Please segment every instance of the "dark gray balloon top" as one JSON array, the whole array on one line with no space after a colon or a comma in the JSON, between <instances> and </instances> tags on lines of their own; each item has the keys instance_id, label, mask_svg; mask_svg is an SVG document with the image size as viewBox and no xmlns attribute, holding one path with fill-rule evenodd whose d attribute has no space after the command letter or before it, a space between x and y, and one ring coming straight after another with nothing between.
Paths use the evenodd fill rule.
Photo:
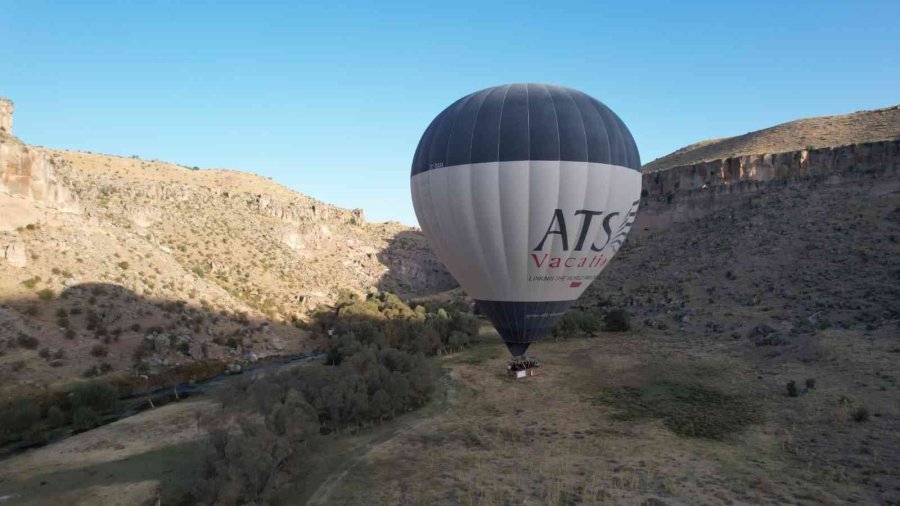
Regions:
<instances>
[{"instance_id":1,"label":"dark gray balloon top","mask_svg":"<svg viewBox=\"0 0 900 506\"><path fill-rule=\"evenodd\" d=\"M412 163L412 175L445 166L498 161L545 160L582 161L604 163L641 170L639 154L632 135L618 116L601 102L577 90L553 85L527 83L502 85L472 93L449 106L434 119L421 138Z\"/></svg>"}]
</instances>

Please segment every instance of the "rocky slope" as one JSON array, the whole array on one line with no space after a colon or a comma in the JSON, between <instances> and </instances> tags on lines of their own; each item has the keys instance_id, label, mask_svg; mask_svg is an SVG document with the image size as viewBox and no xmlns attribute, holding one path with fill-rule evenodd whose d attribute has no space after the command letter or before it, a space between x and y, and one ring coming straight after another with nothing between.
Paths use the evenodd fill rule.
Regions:
<instances>
[{"instance_id":1,"label":"rocky slope","mask_svg":"<svg viewBox=\"0 0 900 506\"><path fill-rule=\"evenodd\" d=\"M727 338L732 333L742 340L752 327L763 324L777 330L779 341L829 328L867 330L895 326L900 319L900 293L897 275L900 271L900 107L840 116L799 120L731 139L707 141L688 146L645 166L644 193L634 232L607 271L593 284L584 301L590 306L611 297L631 308L638 318L637 324ZM788 152L752 151L729 158L700 161L741 145L738 150L784 148L814 138L843 144Z\"/></svg>"},{"instance_id":2,"label":"rocky slope","mask_svg":"<svg viewBox=\"0 0 900 506\"><path fill-rule=\"evenodd\" d=\"M292 325L318 304L331 302L340 291L390 290L408 296L429 294L455 287L453 280L432 256L420 232L396 223L367 223L361 210L346 210L312 199L259 176L228 170L198 170L163 162L30 147L4 131L0 134L0 399L27 386L40 389L85 375L140 371L206 358L237 360L302 351L309 348L304 332Z\"/></svg>"}]
</instances>

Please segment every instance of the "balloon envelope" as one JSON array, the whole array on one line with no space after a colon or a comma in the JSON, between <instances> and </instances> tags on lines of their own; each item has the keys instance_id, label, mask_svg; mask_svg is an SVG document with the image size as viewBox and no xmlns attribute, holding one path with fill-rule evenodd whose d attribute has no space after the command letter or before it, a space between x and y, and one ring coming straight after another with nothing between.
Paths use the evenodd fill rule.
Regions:
<instances>
[{"instance_id":1,"label":"balloon envelope","mask_svg":"<svg viewBox=\"0 0 900 506\"><path fill-rule=\"evenodd\" d=\"M641 197L640 159L634 140L623 122L606 106L582 92L558 86L538 84L511 84L489 88L463 97L441 112L424 131L412 163L411 191L417 218L437 257L493 323L514 356L522 355L530 343L550 335L552 328L613 257L631 229Z\"/></svg>"}]
</instances>

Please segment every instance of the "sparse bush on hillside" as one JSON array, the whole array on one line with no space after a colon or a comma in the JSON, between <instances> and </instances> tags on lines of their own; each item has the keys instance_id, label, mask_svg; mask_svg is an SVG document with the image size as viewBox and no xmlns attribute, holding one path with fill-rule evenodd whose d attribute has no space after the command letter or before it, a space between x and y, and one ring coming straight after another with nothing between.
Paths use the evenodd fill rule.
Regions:
<instances>
[{"instance_id":1,"label":"sparse bush on hillside","mask_svg":"<svg viewBox=\"0 0 900 506\"><path fill-rule=\"evenodd\" d=\"M16 340L17 345L27 349L37 349L40 344L39 340L32 336L23 333L19 333Z\"/></svg>"},{"instance_id":2,"label":"sparse bush on hillside","mask_svg":"<svg viewBox=\"0 0 900 506\"><path fill-rule=\"evenodd\" d=\"M33 289L41 280L40 276L36 276L25 280L21 282L22 285L29 289Z\"/></svg>"},{"instance_id":3,"label":"sparse bush on hillside","mask_svg":"<svg viewBox=\"0 0 900 506\"><path fill-rule=\"evenodd\" d=\"M55 291L49 288L45 288L37 292L38 298L44 301L48 301L54 299L56 295Z\"/></svg>"},{"instance_id":4,"label":"sparse bush on hillside","mask_svg":"<svg viewBox=\"0 0 900 506\"><path fill-rule=\"evenodd\" d=\"M622 332L630 330L630 317L627 311L621 308L614 308L605 315L604 320L603 330L610 332Z\"/></svg>"},{"instance_id":5,"label":"sparse bush on hillside","mask_svg":"<svg viewBox=\"0 0 900 506\"><path fill-rule=\"evenodd\" d=\"M790 380L792 381L787 382L786 387L788 397L798 397L800 394L799 388L794 380Z\"/></svg>"}]
</instances>

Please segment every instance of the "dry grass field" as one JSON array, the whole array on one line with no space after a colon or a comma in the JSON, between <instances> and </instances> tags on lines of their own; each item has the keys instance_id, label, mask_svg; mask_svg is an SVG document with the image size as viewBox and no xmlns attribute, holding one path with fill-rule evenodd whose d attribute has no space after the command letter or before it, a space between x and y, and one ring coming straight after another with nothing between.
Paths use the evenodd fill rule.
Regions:
<instances>
[{"instance_id":1,"label":"dry grass field","mask_svg":"<svg viewBox=\"0 0 900 506\"><path fill-rule=\"evenodd\" d=\"M481 360L471 358L485 352L477 349L446 361L455 385L452 406L446 413L369 450L330 489L324 504L638 504L804 503L815 504L869 503L898 498L897 439L890 429L897 414L888 394L872 404L874 417L859 423L842 414L838 399L844 390L838 385L822 385L800 398L788 397L778 376L759 363L703 349L691 350L682 343L648 333L626 333L542 344L535 351L545 363L540 375L515 383L503 375L505 360L500 344L481 345L493 351ZM698 438L690 424L710 431ZM828 448L815 444L818 437L831 441Z\"/></svg>"},{"instance_id":2,"label":"dry grass field","mask_svg":"<svg viewBox=\"0 0 900 506\"><path fill-rule=\"evenodd\" d=\"M654 331L611 333L538 344L533 351L544 363L538 376L515 382L505 376L506 351L488 327L476 345L464 352L438 359L446 375L433 401L426 407L370 429L324 438L308 461L290 463L288 483L280 491L280 504L684 504L773 503L830 504L886 502L900 497L896 395L891 389L854 397L849 405L841 399L853 394L853 379L839 372L848 363L861 368L880 362L885 376L900 376L897 364L881 362L882 348L894 340L888 335L870 338L865 349L842 346L854 336L832 333L820 344L833 355L834 361L790 368L754 353L691 345L691 340ZM0 497L8 497L4 504L136 504L153 499L159 486L165 504L179 504L198 467L198 449L205 435L197 429L197 413L215 414L214 400L191 401L165 406L0 463ZM784 377L817 377L816 387L798 398L786 395ZM870 414L864 422L853 419L852 406L864 401Z\"/></svg>"}]
</instances>

